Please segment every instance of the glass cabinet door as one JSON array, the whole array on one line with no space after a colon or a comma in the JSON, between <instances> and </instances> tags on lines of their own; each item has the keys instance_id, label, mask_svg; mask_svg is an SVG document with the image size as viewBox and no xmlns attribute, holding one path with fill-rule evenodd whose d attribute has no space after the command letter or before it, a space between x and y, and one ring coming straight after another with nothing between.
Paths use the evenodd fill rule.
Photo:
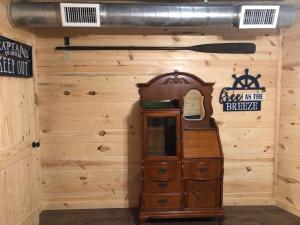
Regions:
<instances>
[{"instance_id":1,"label":"glass cabinet door","mask_svg":"<svg viewBox=\"0 0 300 225\"><path fill-rule=\"evenodd\" d=\"M144 151L144 158L147 159L156 158L171 159L178 158L179 154L178 151L180 146L180 142L178 141L180 137L180 119L179 114L167 114L161 115L158 113L156 114L154 113L144 115L144 135L145 140Z\"/></svg>"}]
</instances>

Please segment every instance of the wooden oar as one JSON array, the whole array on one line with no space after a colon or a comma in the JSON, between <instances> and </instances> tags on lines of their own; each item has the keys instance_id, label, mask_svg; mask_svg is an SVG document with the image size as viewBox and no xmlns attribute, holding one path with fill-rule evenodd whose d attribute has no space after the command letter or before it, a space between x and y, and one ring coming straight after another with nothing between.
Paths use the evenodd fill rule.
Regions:
<instances>
[{"instance_id":1,"label":"wooden oar","mask_svg":"<svg viewBox=\"0 0 300 225\"><path fill-rule=\"evenodd\" d=\"M206 44L198 45L183 47L174 47L152 46L154 47L146 46L62 46L56 47L56 50L75 51L97 51L118 50L133 50L154 51L169 50L167 51L174 50L188 50L197 52L214 53L237 54L252 54L256 52L256 45L252 43L215 43L213 44Z\"/></svg>"}]
</instances>

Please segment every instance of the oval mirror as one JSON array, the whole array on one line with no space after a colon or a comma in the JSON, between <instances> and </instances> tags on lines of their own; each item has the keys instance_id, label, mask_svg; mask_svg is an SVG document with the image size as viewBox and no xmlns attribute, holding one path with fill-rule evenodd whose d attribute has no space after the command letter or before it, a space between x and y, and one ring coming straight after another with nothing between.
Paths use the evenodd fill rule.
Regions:
<instances>
[{"instance_id":1,"label":"oval mirror","mask_svg":"<svg viewBox=\"0 0 300 225\"><path fill-rule=\"evenodd\" d=\"M190 89L184 97L184 104L183 115L185 120L201 120L203 119L205 115L204 102L204 97L198 90L194 89L191 90Z\"/></svg>"}]
</instances>

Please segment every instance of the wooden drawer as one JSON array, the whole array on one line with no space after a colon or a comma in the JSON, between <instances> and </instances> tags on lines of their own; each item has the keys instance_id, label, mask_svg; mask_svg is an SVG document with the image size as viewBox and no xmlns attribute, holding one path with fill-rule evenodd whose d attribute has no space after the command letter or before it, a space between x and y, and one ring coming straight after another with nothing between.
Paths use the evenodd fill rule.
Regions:
<instances>
[{"instance_id":1,"label":"wooden drawer","mask_svg":"<svg viewBox=\"0 0 300 225\"><path fill-rule=\"evenodd\" d=\"M171 209L181 209L181 194L177 194L171 195L144 195L143 198L143 203L144 209L153 209L157 210L157 209L161 210L166 209L166 210Z\"/></svg>"},{"instance_id":2,"label":"wooden drawer","mask_svg":"<svg viewBox=\"0 0 300 225\"><path fill-rule=\"evenodd\" d=\"M184 130L183 135L183 152L184 158L222 158L221 148L220 150L218 135L216 130Z\"/></svg>"},{"instance_id":3,"label":"wooden drawer","mask_svg":"<svg viewBox=\"0 0 300 225\"><path fill-rule=\"evenodd\" d=\"M210 180L185 180L184 183L184 197L183 204L184 208L194 209L197 208L216 208L221 207L221 179L212 179Z\"/></svg>"},{"instance_id":4,"label":"wooden drawer","mask_svg":"<svg viewBox=\"0 0 300 225\"><path fill-rule=\"evenodd\" d=\"M174 179L176 180L164 181L154 181L144 180L143 185L143 187L144 193L149 194L170 193L181 193L181 180L179 179Z\"/></svg>"},{"instance_id":5,"label":"wooden drawer","mask_svg":"<svg viewBox=\"0 0 300 225\"><path fill-rule=\"evenodd\" d=\"M144 169L143 174L145 179L157 179L155 180L164 179L169 179L180 178L181 176L181 163L176 161L172 161L174 162L157 162L145 163L144 165Z\"/></svg>"},{"instance_id":6,"label":"wooden drawer","mask_svg":"<svg viewBox=\"0 0 300 225\"><path fill-rule=\"evenodd\" d=\"M212 178L221 177L222 175L222 164L221 160L201 160L197 161L185 161L184 163L184 167L183 174L184 178L191 178L195 179L200 178L198 179L208 178Z\"/></svg>"}]
</instances>

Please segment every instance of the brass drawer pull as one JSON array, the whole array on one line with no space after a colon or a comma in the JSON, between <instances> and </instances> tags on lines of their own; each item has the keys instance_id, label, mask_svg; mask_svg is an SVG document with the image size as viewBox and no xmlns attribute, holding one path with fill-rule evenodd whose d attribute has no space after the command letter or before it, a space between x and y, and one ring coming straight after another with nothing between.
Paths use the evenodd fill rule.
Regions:
<instances>
[{"instance_id":1,"label":"brass drawer pull","mask_svg":"<svg viewBox=\"0 0 300 225\"><path fill-rule=\"evenodd\" d=\"M207 173L208 172L208 168L200 168L197 170L201 173Z\"/></svg>"},{"instance_id":2,"label":"brass drawer pull","mask_svg":"<svg viewBox=\"0 0 300 225\"><path fill-rule=\"evenodd\" d=\"M158 184L159 188L164 189L168 186L168 183L166 182L159 182Z\"/></svg>"},{"instance_id":3,"label":"brass drawer pull","mask_svg":"<svg viewBox=\"0 0 300 225\"><path fill-rule=\"evenodd\" d=\"M167 169L165 168L160 168L159 171L160 174L163 174L167 172Z\"/></svg>"},{"instance_id":4,"label":"brass drawer pull","mask_svg":"<svg viewBox=\"0 0 300 225\"><path fill-rule=\"evenodd\" d=\"M158 201L161 206L165 205L168 201L167 199L159 199Z\"/></svg>"}]
</instances>

